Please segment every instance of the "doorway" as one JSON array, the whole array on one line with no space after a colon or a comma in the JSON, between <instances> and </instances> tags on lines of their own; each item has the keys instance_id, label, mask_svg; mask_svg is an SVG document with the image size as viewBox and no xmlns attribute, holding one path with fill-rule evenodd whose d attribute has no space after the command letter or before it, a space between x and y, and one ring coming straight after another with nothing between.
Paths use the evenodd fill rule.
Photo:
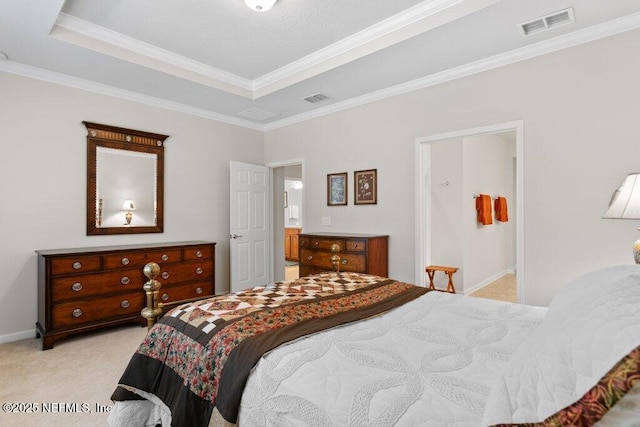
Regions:
<instances>
[{"instance_id":1,"label":"doorway","mask_svg":"<svg viewBox=\"0 0 640 427\"><path fill-rule=\"evenodd\" d=\"M523 198L523 123L518 121L421 138L416 140L416 227L418 233L416 253L416 283L425 285L425 266L430 264L454 266L460 268L455 278L457 293L478 294L495 286L490 284L500 279L501 286L515 280L516 302L524 301L524 243L522 202ZM480 225L476 222L475 199L480 194L490 194L492 210L495 197L506 197L508 208L508 221L492 221L492 225Z\"/></svg>"},{"instance_id":2,"label":"doorway","mask_svg":"<svg viewBox=\"0 0 640 427\"><path fill-rule=\"evenodd\" d=\"M304 186L302 179L302 169L301 165L294 165L290 166L286 166L284 171L285 175L284 188L284 221L285 225L284 232L285 279L290 280L299 278L299 235L302 230L302 193Z\"/></svg>"},{"instance_id":3,"label":"doorway","mask_svg":"<svg viewBox=\"0 0 640 427\"><path fill-rule=\"evenodd\" d=\"M288 161L280 162L266 165L272 169L273 209L273 224L272 229L273 255L273 281L280 281L298 277L298 264L297 260L298 252L298 235L303 230L304 168L302 159L296 159Z\"/></svg>"}]
</instances>

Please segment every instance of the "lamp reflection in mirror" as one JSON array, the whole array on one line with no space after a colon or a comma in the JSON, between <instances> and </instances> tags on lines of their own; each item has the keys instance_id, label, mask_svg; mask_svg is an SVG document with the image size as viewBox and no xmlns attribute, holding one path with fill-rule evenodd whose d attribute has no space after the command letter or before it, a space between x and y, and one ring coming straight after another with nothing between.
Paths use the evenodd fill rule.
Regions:
<instances>
[{"instance_id":1,"label":"lamp reflection in mirror","mask_svg":"<svg viewBox=\"0 0 640 427\"><path fill-rule=\"evenodd\" d=\"M265 12L272 8L274 4L275 4L277 0L244 0L245 4L250 8L255 11L261 12Z\"/></svg>"},{"instance_id":2,"label":"lamp reflection in mirror","mask_svg":"<svg viewBox=\"0 0 640 427\"><path fill-rule=\"evenodd\" d=\"M611 198L608 209L603 217L607 219L640 219L640 173L632 173L627 176L620 187L616 189ZM634 243L633 249L635 262L640 265L640 239Z\"/></svg>"},{"instance_id":3,"label":"lamp reflection in mirror","mask_svg":"<svg viewBox=\"0 0 640 427\"><path fill-rule=\"evenodd\" d=\"M124 225L131 225L132 215L131 211L136 209L134 201L130 199L126 199L123 204L122 209L123 210L127 211L125 215L125 219L126 221Z\"/></svg>"}]
</instances>

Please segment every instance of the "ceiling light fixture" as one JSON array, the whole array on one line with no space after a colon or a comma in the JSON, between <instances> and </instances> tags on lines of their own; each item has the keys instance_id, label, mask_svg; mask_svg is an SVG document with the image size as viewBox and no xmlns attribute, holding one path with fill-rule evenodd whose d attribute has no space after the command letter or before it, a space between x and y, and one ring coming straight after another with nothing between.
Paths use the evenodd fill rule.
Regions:
<instances>
[{"instance_id":1,"label":"ceiling light fixture","mask_svg":"<svg viewBox=\"0 0 640 427\"><path fill-rule=\"evenodd\" d=\"M272 7L276 2L278 0L244 0L245 4L250 8L253 10L260 12L265 12L272 8Z\"/></svg>"}]
</instances>

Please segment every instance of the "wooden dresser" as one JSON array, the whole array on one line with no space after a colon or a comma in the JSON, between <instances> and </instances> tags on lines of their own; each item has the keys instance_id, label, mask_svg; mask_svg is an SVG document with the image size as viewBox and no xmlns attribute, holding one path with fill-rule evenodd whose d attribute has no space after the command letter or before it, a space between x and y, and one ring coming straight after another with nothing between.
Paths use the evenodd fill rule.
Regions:
<instances>
[{"instance_id":1,"label":"wooden dresser","mask_svg":"<svg viewBox=\"0 0 640 427\"><path fill-rule=\"evenodd\" d=\"M340 247L340 271L348 271L365 273L388 277L388 236L382 235L323 233L302 233L299 237L299 259L300 276L304 276L332 270L331 255L331 246L337 243Z\"/></svg>"},{"instance_id":2,"label":"wooden dresser","mask_svg":"<svg viewBox=\"0 0 640 427\"><path fill-rule=\"evenodd\" d=\"M147 280L142 271L145 264L155 261L162 269L157 279L161 284L160 301L167 304L185 299L212 296L215 292L215 243L200 241L159 244L135 245L35 251L38 255L38 309L37 334L43 338L42 350L51 349L56 341L74 334L119 324L138 322L146 326L146 320L141 317L140 313L145 304L144 284Z\"/></svg>"}]
</instances>

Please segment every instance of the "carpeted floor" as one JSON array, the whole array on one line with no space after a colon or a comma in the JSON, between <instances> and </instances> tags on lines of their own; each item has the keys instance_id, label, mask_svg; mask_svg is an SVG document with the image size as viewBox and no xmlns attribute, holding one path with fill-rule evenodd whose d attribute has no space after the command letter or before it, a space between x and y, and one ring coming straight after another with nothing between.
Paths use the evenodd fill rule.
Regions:
<instances>
[{"instance_id":1,"label":"carpeted floor","mask_svg":"<svg viewBox=\"0 0 640 427\"><path fill-rule=\"evenodd\" d=\"M51 350L41 351L41 340L35 338L0 345L0 402L4 405L0 417L0 426L63 426L68 427L107 426L107 408L112 404L110 397L130 358L146 333L146 328L132 325L77 336L57 342ZM10 410L23 411L31 409L32 413L21 413L7 412L7 403Z\"/></svg>"}]
</instances>

